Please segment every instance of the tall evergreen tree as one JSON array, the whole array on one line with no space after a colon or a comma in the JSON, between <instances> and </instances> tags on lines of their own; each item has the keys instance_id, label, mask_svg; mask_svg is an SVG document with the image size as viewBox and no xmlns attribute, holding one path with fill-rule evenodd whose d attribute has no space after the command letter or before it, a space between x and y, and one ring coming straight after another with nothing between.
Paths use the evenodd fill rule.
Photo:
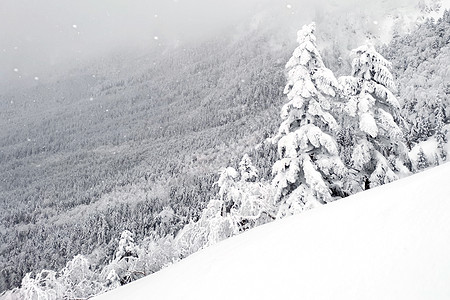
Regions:
<instances>
[{"instance_id":1,"label":"tall evergreen tree","mask_svg":"<svg viewBox=\"0 0 450 300\"><path fill-rule=\"evenodd\" d=\"M298 40L299 45L286 65L288 82L284 91L289 101L282 108L281 116L283 120L273 142L278 142L278 150L279 160L273 165L273 173L274 177L272 183L276 190L275 201L280 204L279 217L291 214L309 208L332 201L337 191L343 185L341 181L346 172L346 168L339 157L336 143L333 136L337 131L339 127L334 117L331 113L331 102L336 95L338 83L334 75L324 64L316 45L315 23L303 27L298 33Z\"/></svg>"},{"instance_id":2,"label":"tall evergreen tree","mask_svg":"<svg viewBox=\"0 0 450 300\"><path fill-rule=\"evenodd\" d=\"M363 189L380 185L396 180L398 177L395 171L405 171L404 163L407 158L405 145L403 141L403 132L397 122L401 121L399 115L400 103L391 91L395 89L393 77L390 71L391 64L385 59L371 46L361 46L353 51L352 76L344 76L339 79L342 86L343 96L348 99L344 111L354 119L353 123L356 142L352 153L351 166L356 170L359 177L359 181Z\"/></svg>"},{"instance_id":3,"label":"tall evergreen tree","mask_svg":"<svg viewBox=\"0 0 450 300\"><path fill-rule=\"evenodd\" d=\"M137 257L137 248L134 242L133 234L129 231L128 230L124 230L121 234L121 238L120 238L118 247L116 253L116 260L126 259L126 260L131 257Z\"/></svg>"},{"instance_id":4,"label":"tall evergreen tree","mask_svg":"<svg viewBox=\"0 0 450 300\"><path fill-rule=\"evenodd\" d=\"M428 161L422 148L421 146L417 155L417 168L418 170L422 170L427 168L430 166Z\"/></svg>"},{"instance_id":5,"label":"tall evergreen tree","mask_svg":"<svg viewBox=\"0 0 450 300\"><path fill-rule=\"evenodd\" d=\"M447 142L447 136L446 138L447 133L444 128L445 122L445 112L443 104L441 99L439 98L438 97L435 112L435 121L436 125L435 132L435 137L438 143L438 149L440 153L439 153L442 160L446 160L447 154L445 149L445 145Z\"/></svg>"},{"instance_id":6,"label":"tall evergreen tree","mask_svg":"<svg viewBox=\"0 0 450 300\"><path fill-rule=\"evenodd\" d=\"M256 181L258 174L257 169L254 167L248 154L244 154L239 164L239 169L241 176L241 181L252 182Z\"/></svg>"}]
</instances>

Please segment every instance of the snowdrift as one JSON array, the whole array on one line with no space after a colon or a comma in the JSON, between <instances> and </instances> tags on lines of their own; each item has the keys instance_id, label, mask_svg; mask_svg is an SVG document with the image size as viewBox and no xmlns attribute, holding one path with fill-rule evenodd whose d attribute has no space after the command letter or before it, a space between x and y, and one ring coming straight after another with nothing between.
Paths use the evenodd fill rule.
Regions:
<instances>
[{"instance_id":1,"label":"snowdrift","mask_svg":"<svg viewBox=\"0 0 450 300\"><path fill-rule=\"evenodd\" d=\"M378 188L373 189L302 214L259 227L203 250L180 262L147 277L99 296L95 299L281 299L450 299L450 163Z\"/></svg>"}]
</instances>

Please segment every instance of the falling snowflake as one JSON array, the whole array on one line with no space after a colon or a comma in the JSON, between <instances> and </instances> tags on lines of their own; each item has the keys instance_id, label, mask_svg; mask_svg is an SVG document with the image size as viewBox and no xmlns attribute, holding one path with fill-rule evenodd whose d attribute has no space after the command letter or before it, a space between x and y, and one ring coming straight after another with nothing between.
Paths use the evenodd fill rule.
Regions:
<instances>
[{"instance_id":1,"label":"falling snowflake","mask_svg":"<svg viewBox=\"0 0 450 300\"><path fill-rule=\"evenodd\" d=\"M35 78L34 76L34 80L38 81L39 79L40 78L36 76Z\"/></svg>"},{"instance_id":2,"label":"falling snowflake","mask_svg":"<svg viewBox=\"0 0 450 300\"><path fill-rule=\"evenodd\" d=\"M160 38L158 36L154 36L154 40L158 40Z\"/></svg>"},{"instance_id":3,"label":"falling snowflake","mask_svg":"<svg viewBox=\"0 0 450 300\"><path fill-rule=\"evenodd\" d=\"M158 18L158 15L156 14L155 13L154 18Z\"/></svg>"},{"instance_id":4,"label":"falling snowflake","mask_svg":"<svg viewBox=\"0 0 450 300\"><path fill-rule=\"evenodd\" d=\"M286 5L287 9L291 9L292 7L292 5L290 4L288 4Z\"/></svg>"},{"instance_id":5,"label":"falling snowflake","mask_svg":"<svg viewBox=\"0 0 450 300\"><path fill-rule=\"evenodd\" d=\"M77 25L75 24L74 24L71 26L75 29L77 29Z\"/></svg>"},{"instance_id":6,"label":"falling snowflake","mask_svg":"<svg viewBox=\"0 0 450 300\"><path fill-rule=\"evenodd\" d=\"M378 21L373 21L373 24L378 25Z\"/></svg>"},{"instance_id":7,"label":"falling snowflake","mask_svg":"<svg viewBox=\"0 0 450 300\"><path fill-rule=\"evenodd\" d=\"M14 68L13 71L17 73L18 72L19 72L18 68Z\"/></svg>"}]
</instances>

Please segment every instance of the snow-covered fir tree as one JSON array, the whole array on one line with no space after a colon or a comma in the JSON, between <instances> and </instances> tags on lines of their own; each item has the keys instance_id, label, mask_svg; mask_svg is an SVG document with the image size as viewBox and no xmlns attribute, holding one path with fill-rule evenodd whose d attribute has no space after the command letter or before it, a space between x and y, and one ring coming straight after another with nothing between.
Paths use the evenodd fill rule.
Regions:
<instances>
[{"instance_id":1,"label":"snow-covered fir tree","mask_svg":"<svg viewBox=\"0 0 450 300\"><path fill-rule=\"evenodd\" d=\"M227 217L230 218L235 234L268 222L275 218L274 207L271 202L273 190L269 183L258 180L258 170L253 165L249 156L245 153L239 164L239 168L241 177L239 181L235 181L232 187L228 189L227 193L230 198L232 205L227 207Z\"/></svg>"},{"instance_id":2,"label":"snow-covered fir tree","mask_svg":"<svg viewBox=\"0 0 450 300\"><path fill-rule=\"evenodd\" d=\"M241 178L238 181L239 173L232 167L225 168L219 171L220 175L218 181L213 185L218 185L219 189L217 196L209 201L208 205L203 211L200 217L196 222L192 221L183 228L178 234L175 239L176 246L180 253L180 257L184 257L202 248L216 243L224 239L242 232L253 227L266 223L275 219L274 206L272 205L273 193L271 185L257 180L258 171L252 164L249 156L245 154L240 163Z\"/></svg>"},{"instance_id":3,"label":"snow-covered fir tree","mask_svg":"<svg viewBox=\"0 0 450 300\"><path fill-rule=\"evenodd\" d=\"M137 257L137 248L134 242L133 234L129 231L128 230L124 230L121 234L121 238L120 238L118 247L116 253L116 260L126 259L126 260L131 257Z\"/></svg>"},{"instance_id":4,"label":"snow-covered fir tree","mask_svg":"<svg viewBox=\"0 0 450 300\"><path fill-rule=\"evenodd\" d=\"M219 190L218 194L219 196L219 200L223 202L222 213L222 217L229 213L231 208L234 204L234 199L238 198L238 196L234 195L238 191L234 188L239 174L235 169L231 167L226 167L228 168L222 169L219 173L220 175L218 180L215 184L219 185Z\"/></svg>"},{"instance_id":5,"label":"snow-covered fir tree","mask_svg":"<svg viewBox=\"0 0 450 300\"><path fill-rule=\"evenodd\" d=\"M113 289L118 287L121 285L120 282L120 277L119 277L114 269L111 269L107 275L106 278L105 282L105 286L109 289Z\"/></svg>"},{"instance_id":6,"label":"snow-covered fir tree","mask_svg":"<svg viewBox=\"0 0 450 300\"><path fill-rule=\"evenodd\" d=\"M254 167L248 154L244 154L240 163L239 164L239 169L242 181L246 181L253 182L257 179L258 173L255 167Z\"/></svg>"},{"instance_id":7,"label":"snow-covered fir tree","mask_svg":"<svg viewBox=\"0 0 450 300\"><path fill-rule=\"evenodd\" d=\"M427 168L429 167L429 163L422 148L420 146L417 156L417 160L416 165L417 163L417 168L418 170L422 170Z\"/></svg>"},{"instance_id":8,"label":"snow-covered fir tree","mask_svg":"<svg viewBox=\"0 0 450 300\"><path fill-rule=\"evenodd\" d=\"M434 135L438 143L438 147L440 158L445 161L447 156L446 150L445 149L445 145L447 142L447 133L445 129L444 130L445 122L445 109L443 105L441 98L437 98L437 100L435 112L435 122L436 126Z\"/></svg>"},{"instance_id":9,"label":"snow-covered fir tree","mask_svg":"<svg viewBox=\"0 0 450 300\"><path fill-rule=\"evenodd\" d=\"M178 234L175 239L176 247L178 249L180 257L183 258L203 248L203 247L211 245L231 236L236 232L232 221L229 217L229 213L224 215L224 201L217 199L212 199L203 211L200 217L196 222L192 221L186 225L184 227Z\"/></svg>"},{"instance_id":10,"label":"snow-covered fir tree","mask_svg":"<svg viewBox=\"0 0 450 300\"><path fill-rule=\"evenodd\" d=\"M334 137L339 127L334 116L330 113L339 83L330 69L326 68L316 45L315 28L315 23L303 27L298 33L298 40L299 45L286 65L288 81L284 91L289 101L282 108L281 114L282 122L273 142L278 142L278 150L279 160L273 165L273 185L276 190L275 201L280 204L279 217L295 213L299 211L332 201L335 196L340 196L342 188L342 179L346 173L346 169L339 156L336 142Z\"/></svg>"},{"instance_id":11,"label":"snow-covered fir tree","mask_svg":"<svg viewBox=\"0 0 450 300\"><path fill-rule=\"evenodd\" d=\"M404 164L407 158L402 129L397 122L401 122L399 115L400 103L391 91L396 89L390 69L392 65L385 59L371 46L365 45L352 51L354 58L352 64L352 76L344 76L339 78L344 96L347 100L345 111L347 115L354 119L353 126L356 140L351 159L351 166L358 174L358 181L363 189L378 186L398 179L397 172L408 172Z\"/></svg>"},{"instance_id":12,"label":"snow-covered fir tree","mask_svg":"<svg viewBox=\"0 0 450 300\"><path fill-rule=\"evenodd\" d=\"M143 270L142 261L138 258L140 257L139 253L140 251L139 247L135 244L134 240L133 233L125 229L121 234L118 247L116 251L115 258L109 266L116 274L119 278L121 284L125 284L144 276L145 276L145 272ZM103 271L107 271L109 277L110 273L109 267Z\"/></svg>"}]
</instances>

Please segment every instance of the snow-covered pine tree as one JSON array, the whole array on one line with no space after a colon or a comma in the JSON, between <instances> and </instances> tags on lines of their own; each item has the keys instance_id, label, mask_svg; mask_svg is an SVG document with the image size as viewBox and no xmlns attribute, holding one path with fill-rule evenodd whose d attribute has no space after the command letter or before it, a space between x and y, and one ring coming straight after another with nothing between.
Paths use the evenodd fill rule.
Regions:
<instances>
[{"instance_id":1,"label":"snow-covered pine tree","mask_svg":"<svg viewBox=\"0 0 450 300\"><path fill-rule=\"evenodd\" d=\"M186 224L182 230L176 236L174 242L180 257L185 257L197 251L203 247L214 244L222 240L254 227L268 222L275 219L274 208L272 204L273 194L271 185L262 181L256 180L251 181L259 171L252 165L248 156L245 154L240 164L241 180L237 181L239 174L234 168L230 167L221 169L219 179L214 185L218 185L219 189L217 197L210 200L207 206L202 212L199 219Z\"/></svg>"},{"instance_id":2,"label":"snow-covered pine tree","mask_svg":"<svg viewBox=\"0 0 450 300\"><path fill-rule=\"evenodd\" d=\"M146 275L144 270L142 261L140 256L141 249L134 243L133 233L125 229L121 234L118 247L115 254L115 258L110 264L108 269L103 271L110 273L110 268L114 270L118 276L122 285L130 282Z\"/></svg>"},{"instance_id":3,"label":"snow-covered pine tree","mask_svg":"<svg viewBox=\"0 0 450 300\"><path fill-rule=\"evenodd\" d=\"M417 155L417 168L418 170L422 170L427 168L429 167L429 163L421 146Z\"/></svg>"},{"instance_id":4,"label":"snow-covered pine tree","mask_svg":"<svg viewBox=\"0 0 450 300\"><path fill-rule=\"evenodd\" d=\"M109 289L114 289L120 286L120 279L115 270L113 269L111 269L107 275L106 278L105 282L105 286Z\"/></svg>"},{"instance_id":5,"label":"snow-covered pine tree","mask_svg":"<svg viewBox=\"0 0 450 300\"><path fill-rule=\"evenodd\" d=\"M272 140L278 143L278 150L279 160L273 165L273 173L274 177L272 183L276 190L275 200L280 206L278 217L283 217L314 206L332 201L334 196L340 195L341 179L346 173L346 169L339 156L336 142L333 136L339 128L334 116L330 113L331 109L331 103L336 95L338 82L330 69L326 68L316 45L315 28L315 23L304 26L298 33L298 40L299 45L286 65L288 82L284 91L289 101L282 108L281 116L282 120L278 133Z\"/></svg>"},{"instance_id":6,"label":"snow-covered pine tree","mask_svg":"<svg viewBox=\"0 0 450 300\"><path fill-rule=\"evenodd\" d=\"M446 134L448 133L444 130L445 120L445 112L443 104L441 99L437 97L437 100L435 112L435 124L436 122L435 135L434 133L437 143L438 141L438 148L441 159L445 161L447 156L446 150L445 149L445 145L447 142Z\"/></svg>"},{"instance_id":7,"label":"snow-covered pine tree","mask_svg":"<svg viewBox=\"0 0 450 300\"><path fill-rule=\"evenodd\" d=\"M211 199L207 206L203 211L199 219L195 222L192 221L183 228L178 234L175 239L176 247L180 254L180 257L185 257L197 251L205 246L211 245L231 236L237 232L233 222L230 218L228 213L224 214L224 201L217 199Z\"/></svg>"},{"instance_id":8,"label":"snow-covered pine tree","mask_svg":"<svg viewBox=\"0 0 450 300\"><path fill-rule=\"evenodd\" d=\"M390 71L391 64L385 59L371 46L362 46L352 51L354 58L352 64L352 76L344 76L339 78L343 94L347 101L344 111L354 119L353 123L356 142L352 154L351 165L357 172L361 186L364 189L384 184L398 179L396 172L407 172L404 163L407 158L402 129L397 122L401 121L399 115L400 103L391 91L395 89L393 77Z\"/></svg>"},{"instance_id":9,"label":"snow-covered pine tree","mask_svg":"<svg viewBox=\"0 0 450 300\"><path fill-rule=\"evenodd\" d=\"M239 165L239 169L241 173L241 181L236 181L238 174L234 168L230 167L223 169L217 183L219 186L219 198L217 201L221 201L221 216L226 219L233 230L233 235L274 219L273 205L270 204L273 193L272 188L268 185L256 180L258 171L252 164L249 156L245 153Z\"/></svg>"},{"instance_id":10,"label":"snow-covered pine tree","mask_svg":"<svg viewBox=\"0 0 450 300\"><path fill-rule=\"evenodd\" d=\"M121 234L121 238L120 238L118 247L116 253L115 258L116 260L120 260L124 258L126 260L131 257L137 257L137 248L134 242L133 234L129 231L128 230L124 230Z\"/></svg>"},{"instance_id":11,"label":"snow-covered pine tree","mask_svg":"<svg viewBox=\"0 0 450 300\"><path fill-rule=\"evenodd\" d=\"M224 216L230 212L231 207L235 204L233 199L239 198L234 194L239 191L235 189L236 180L239 175L235 169L231 167L223 168L219 173L220 175L218 180L215 184L219 185L219 200L223 202L222 212L222 216Z\"/></svg>"},{"instance_id":12,"label":"snow-covered pine tree","mask_svg":"<svg viewBox=\"0 0 450 300\"><path fill-rule=\"evenodd\" d=\"M239 164L239 169L241 176L241 181L249 182L253 182L257 180L258 174L257 170L253 165L250 158L247 154L244 154Z\"/></svg>"}]
</instances>

